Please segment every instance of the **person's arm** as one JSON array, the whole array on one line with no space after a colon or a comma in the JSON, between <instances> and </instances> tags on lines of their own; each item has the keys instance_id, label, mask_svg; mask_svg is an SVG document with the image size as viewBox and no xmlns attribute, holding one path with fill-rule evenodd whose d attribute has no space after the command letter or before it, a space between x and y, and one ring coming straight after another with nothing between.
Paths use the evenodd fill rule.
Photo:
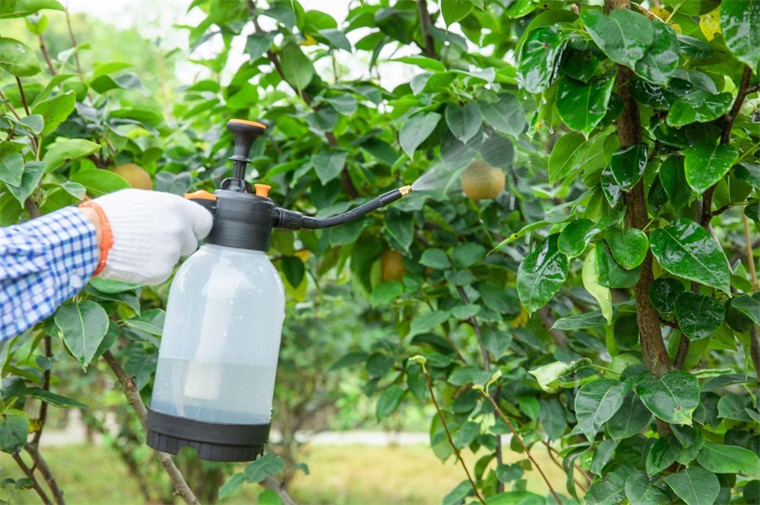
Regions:
<instances>
[{"instance_id":1,"label":"person's arm","mask_svg":"<svg viewBox=\"0 0 760 505\"><path fill-rule=\"evenodd\" d=\"M80 291L93 276L139 284L159 284L168 278L180 257L190 255L197 247L198 241L208 234L212 226L212 215L201 206L172 194L131 189L109 194L83 204L81 208L66 208L16 226L0 229L0 341L21 333L54 313L57 307Z\"/></svg>"},{"instance_id":2,"label":"person's arm","mask_svg":"<svg viewBox=\"0 0 760 505\"><path fill-rule=\"evenodd\" d=\"M21 333L39 321L53 314L57 306L80 291L89 280L97 268L99 257L98 229L83 209L66 208L22 224L0 229L0 341Z\"/></svg>"}]
</instances>

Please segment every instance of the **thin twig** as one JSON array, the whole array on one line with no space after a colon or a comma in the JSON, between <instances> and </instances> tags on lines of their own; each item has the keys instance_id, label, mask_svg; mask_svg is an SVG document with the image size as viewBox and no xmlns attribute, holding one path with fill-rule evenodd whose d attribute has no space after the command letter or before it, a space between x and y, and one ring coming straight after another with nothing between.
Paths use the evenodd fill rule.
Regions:
<instances>
[{"instance_id":1,"label":"thin twig","mask_svg":"<svg viewBox=\"0 0 760 505\"><path fill-rule=\"evenodd\" d=\"M431 19L426 4L427 0L417 0L417 7L424 44L424 51L426 56L433 59L437 59L437 55L435 51L434 41L430 33Z\"/></svg>"},{"instance_id":2,"label":"thin twig","mask_svg":"<svg viewBox=\"0 0 760 505\"><path fill-rule=\"evenodd\" d=\"M25 445L25 449L32 459L35 468L38 469L50 490L57 505L65 505L64 493L58 484L56 479L52 471L36 445L29 443Z\"/></svg>"},{"instance_id":3,"label":"thin twig","mask_svg":"<svg viewBox=\"0 0 760 505\"><path fill-rule=\"evenodd\" d=\"M41 401L39 416L39 421L40 427L34 434L29 444L33 445L37 448L46 421L48 406L47 402ZM51 340L50 336L46 334L43 339L45 352L45 356L48 360L52 357ZM50 385L50 369L48 365L43 374L44 379L42 387L45 391L49 391ZM39 217L39 210L32 207L37 205L28 200L27 208L32 218ZM32 212L33 208L37 212Z\"/></svg>"},{"instance_id":4,"label":"thin twig","mask_svg":"<svg viewBox=\"0 0 760 505\"><path fill-rule=\"evenodd\" d=\"M54 77L57 73L54 66L44 37L41 32L38 36L41 51L46 62L48 66L49 71Z\"/></svg>"},{"instance_id":5,"label":"thin twig","mask_svg":"<svg viewBox=\"0 0 760 505\"><path fill-rule=\"evenodd\" d=\"M2 99L4 103L3 105L7 106L16 119L19 120L20 116L16 110L10 102L10 101L4 93L0 89L0 99Z\"/></svg>"},{"instance_id":6,"label":"thin twig","mask_svg":"<svg viewBox=\"0 0 760 505\"><path fill-rule=\"evenodd\" d=\"M748 217L744 212L744 205L742 211L743 222L745 238L745 244L748 264L754 292L758 290L758 281L754 258ZM758 376L758 381L760 384L760 334L758 336L757 325L753 325L750 332L750 357Z\"/></svg>"},{"instance_id":7,"label":"thin twig","mask_svg":"<svg viewBox=\"0 0 760 505\"><path fill-rule=\"evenodd\" d=\"M491 403L495 411L503 422L508 426L514 438L516 439L530 461L539 472L544 481L548 487L551 494L552 494L558 505L562 505L562 501L554 489L551 483L541 467L531 454L528 448L511 422L504 414L495 400L483 390L484 395Z\"/></svg>"},{"instance_id":8,"label":"thin twig","mask_svg":"<svg viewBox=\"0 0 760 505\"><path fill-rule=\"evenodd\" d=\"M16 80L22 102L23 107L26 114L28 117L30 114L30 109L29 109L25 94L20 78L17 75L15 78Z\"/></svg>"},{"instance_id":9,"label":"thin twig","mask_svg":"<svg viewBox=\"0 0 760 505\"><path fill-rule=\"evenodd\" d=\"M681 335L676 357L672 366L676 369L682 369L688 354L690 346L690 340L686 335L682 334Z\"/></svg>"},{"instance_id":10,"label":"thin twig","mask_svg":"<svg viewBox=\"0 0 760 505\"><path fill-rule=\"evenodd\" d=\"M13 454L12 456L14 460L24 473L32 482L32 487L36 492L44 504L45 505L53 505L49 498L40 485L30 468L28 467L19 454Z\"/></svg>"},{"instance_id":11,"label":"thin twig","mask_svg":"<svg viewBox=\"0 0 760 505\"><path fill-rule=\"evenodd\" d=\"M459 450L455 444L452 437L442 411L436 399L434 391L431 377L425 366L422 364L422 369L425 376L429 392L433 403L446 434L451 447L461 464L474 492L479 501L484 505L486 505L486 502L470 473L463 459Z\"/></svg>"},{"instance_id":12,"label":"thin twig","mask_svg":"<svg viewBox=\"0 0 760 505\"><path fill-rule=\"evenodd\" d=\"M553 463L564 472L567 473L566 469L562 465L562 464L556 459L560 457L559 453L545 440L540 441L546 446L548 455L549 455ZM588 488L588 483L590 483L592 479L584 472L583 472L577 464L572 465L577 469L578 469L581 474L587 481L586 485L582 484L578 478L574 474L573 480L578 487L585 493Z\"/></svg>"},{"instance_id":13,"label":"thin twig","mask_svg":"<svg viewBox=\"0 0 760 505\"><path fill-rule=\"evenodd\" d=\"M147 410L136 387L132 377L127 374L109 349L103 355L104 359L116 376L121 384L125 395L130 405L136 414L144 430L146 430ZM200 505L199 501L188 485L183 476L169 455L163 452L155 451L161 464L166 471L174 485L176 491L188 505Z\"/></svg>"},{"instance_id":14,"label":"thin twig","mask_svg":"<svg viewBox=\"0 0 760 505\"><path fill-rule=\"evenodd\" d=\"M662 22L662 20L656 16L651 12L649 10L634 2L631 2L630 6L632 10L633 10L643 15L649 19L649 20L654 21Z\"/></svg>"},{"instance_id":15,"label":"thin twig","mask_svg":"<svg viewBox=\"0 0 760 505\"><path fill-rule=\"evenodd\" d=\"M268 476L260 483L263 487L272 491L276 493L281 499L283 505L297 505L293 499L288 493L285 489L277 480L270 476Z\"/></svg>"},{"instance_id":16,"label":"thin twig","mask_svg":"<svg viewBox=\"0 0 760 505\"><path fill-rule=\"evenodd\" d=\"M84 77L82 73L78 52L77 48L78 44L71 24L70 13L69 9L66 9L66 18L70 39L72 43L73 47L75 62L78 74L79 74L82 81L84 82Z\"/></svg>"},{"instance_id":17,"label":"thin twig","mask_svg":"<svg viewBox=\"0 0 760 505\"><path fill-rule=\"evenodd\" d=\"M725 117L725 121L723 127L721 139L721 144L728 144L730 141L730 137L732 126L740 111L746 96L750 93L749 82L752 72L749 66L745 65L742 77L736 98L729 113Z\"/></svg>"}]
</instances>

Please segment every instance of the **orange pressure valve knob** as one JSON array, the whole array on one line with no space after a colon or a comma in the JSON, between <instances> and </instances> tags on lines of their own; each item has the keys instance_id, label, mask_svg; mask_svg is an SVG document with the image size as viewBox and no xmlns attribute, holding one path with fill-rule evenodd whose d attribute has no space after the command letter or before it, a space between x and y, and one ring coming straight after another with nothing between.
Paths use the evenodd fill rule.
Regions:
<instances>
[{"instance_id":1,"label":"orange pressure valve knob","mask_svg":"<svg viewBox=\"0 0 760 505\"><path fill-rule=\"evenodd\" d=\"M271 186L270 185L262 184L254 184L255 192L256 196L263 197L267 198L270 190L271 190Z\"/></svg>"}]
</instances>

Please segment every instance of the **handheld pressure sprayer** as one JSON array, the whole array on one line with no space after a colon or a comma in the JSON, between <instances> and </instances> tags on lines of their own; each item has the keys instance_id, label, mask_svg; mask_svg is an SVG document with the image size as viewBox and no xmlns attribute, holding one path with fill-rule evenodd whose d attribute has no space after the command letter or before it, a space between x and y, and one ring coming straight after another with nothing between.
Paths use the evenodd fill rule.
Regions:
<instances>
[{"instance_id":1,"label":"handheld pressure sprayer","mask_svg":"<svg viewBox=\"0 0 760 505\"><path fill-rule=\"evenodd\" d=\"M227 126L234 138L233 173L214 193L199 191L185 196L213 213L214 225L204 244L179 268L171 285L151 404L148 410L148 446L175 455L183 445L194 448L201 459L213 461L250 461L261 455L270 433L272 404L285 304L284 287L277 271L266 255L273 229L295 230L327 228L355 220L410 193L411 185L395 189L342 214L321 220L279 207L268 197L270 186L256 183L253 188L244 178L252 141L266 132L261 123L232 119Z\"/></svg>"}]
</instances>

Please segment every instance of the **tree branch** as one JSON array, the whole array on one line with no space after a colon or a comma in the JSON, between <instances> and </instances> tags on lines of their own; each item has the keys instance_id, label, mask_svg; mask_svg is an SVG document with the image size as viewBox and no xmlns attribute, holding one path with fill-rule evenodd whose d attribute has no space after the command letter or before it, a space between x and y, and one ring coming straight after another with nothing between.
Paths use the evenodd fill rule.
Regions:
<instances>
[{"instance_id":1,"label":"tree branch","mask_svg":"<svg viewBox=\"0 0 760 505\"><path fill-rule=\"evenodd\" d=\"M76 49L78 45L71 23L70 14L69 10L67 8L66 13L66 19L67 23L68 31L74 50L74 55L77 71L81 79L84 83L84 77L82 73L78 52Z\"/></svg>"},{"instance_id":2,"label":"tree branch","mask_svg":"<svg viewBox=\"0 0 760 505\"><path fill-rule=\"evenodd\" d=\"M33 463L33 467L39 469L40 473L45 481L52 494L56 504L59 505L65 505L64 494L57 482L56 478L36 445L29 443L25 445L25 449L32 459Z\"/></svg>"},{"instance_id":3,"label":"tree branch","mask_svg":"<svg viewBox=\"0 0 760 505\"><path fill-rule=\"evenodd\" d=\"M20 78L17 76L15 77L17 84L17 86L19 90L22 103L25 112L27 116L30 115L30 109L29 109L25 94Z\"/></svg>"},{"instance_id":4,"label":"tree branch","mask_svg":"<svg viewBox=\"0 0 760 505\"><path fill-rule=\"evenodd\" d=\"M131 376L127 375L122 367L110 350L107 350L103 355L104 359L118 379L122 386L125 395L130 405L137 415L144 430L146 429L147 410L137 389ZM157 451L155 451L161 464L169 476L174 486L176 491L188 505L200 505L199 501L186 482L182 474L168 454Z\"/></svg>"},{"instance_id":5,"label":"tree branch","mask_svg":"<svg viewBox=\"0 0 760 505\"><path fill-rule=\"evenodd\" d=\"M13 115L18 121L20 118L20 116L16 110L10 102L10 101L4 93L0 89L0 98L9 109Z\"/></svg>"},{"instance_id":6,"label":"tree branch","mask_svg":"<svg viewBox=\"0 0 760 505\"><path fill-rule=\"evenodd\" d=\"M24 473L32 482L32 487L38 495L42 501L44 505L53 505L49 498L40 485L30 468L28 467L19 454L13 454L12 456L14 460Z\"/></svg>"},{"instance_id":7,"label":"tree branch","mask_svg":"<svg viewBox=\"0 0 760 505\"><path fill-rule=\"evenodd\" d=\"M747 216L744 212L744 207L742 207L742 213L745 238L745 245L750 274L752 282L753 290L757 291L759 286L755 264L749 225L749 220ZM755 368L758 379L758 383L760 383L760 336L757 330L757 325L753 325L750 331L750 358Z\"/></svg>"},{"instance_id":8,"label":"tree branch","mask_svg":"<svg viewBox=\"0 0 760 505\"><path fill-rule=\"evenodd\" d=\"M495 411L503 422L508 426L515 440L517 440L528 458L534 466L539 472L544 481L548 487L551 494L552 494L558 505L562 505L562 502L541 467L531 454L528 448L511 422L503 413L495 400L488 394L484 390L483 392L485 397L490 401Z\"/></svg>"},{"instance_id":9,"label":"tree branch","mask_svg":"<svg viewBox=\"0 0 760 505\"><path fill-rule=\"evenodd\" d=\"M426 5L427 0L417 0L417 7L424 44L424 51L426 56L433 59L438 59L435 49L434 41L430 32L431 18Z\"/></svg>"},{"instance_id":10,"label":"tree branch","mask_svg":"<svg viewBox=\"0 0 760 505\"><path fill-rule=\"evenodd\" d=\"M267 56L284 82L286 82L296 94L300 96L309 107L316 112L320 108L312 106L312 98L303 90L299 90L285 79L279 55L270 49L265 52ZM350 177L346 165L343 166L340 176L343 187L347 194L352 198L357 198L359 193ZM249 15L252 21L254 28L254 32L258 33L262 31L254 14L255 3L251 0L247 0ZM333 148L338 146L337 140L333 132L329 131L325 131L325 135L328 145Z\"/></svg>"},{"instance_id":11,"label":"tree branch","mask_svg":"<svg viewBox=\"0 0 760 505\"><path fill-rule=\"evenodd\" d=\"M293 499L284 488L277 480L270 476L268 476L260 483L263 487L272 491L276 493L280 498L282 502L282 505L296 505L296 503Z\"/></svg>"},{"instance_id":12,"label":"tree branch","mask_svg":"<svg viewBox=\"0 0 760 505\"><path fill-rule=\"evenodd\" d=\"M41 51L50 72L54 77L57 73L54 66L44 37L41 32L38 36Z\"/></svg>"},{"instance_id":13,"label":"tree branch","mask_svg":"<svg viewBox=\"0 0 760 505\"><path fill-rule=\"evenodd\" d=\"M486 505L486 502L470 473L463 459L459 450L455 444L442 411L436 399L434 391L431 377L425 366L421 365L424 374L426 378L427 386L433 403L446 434L451 447L461 464L475 494L479 501L484 505Z\"/></svg>"}]
</instances>

